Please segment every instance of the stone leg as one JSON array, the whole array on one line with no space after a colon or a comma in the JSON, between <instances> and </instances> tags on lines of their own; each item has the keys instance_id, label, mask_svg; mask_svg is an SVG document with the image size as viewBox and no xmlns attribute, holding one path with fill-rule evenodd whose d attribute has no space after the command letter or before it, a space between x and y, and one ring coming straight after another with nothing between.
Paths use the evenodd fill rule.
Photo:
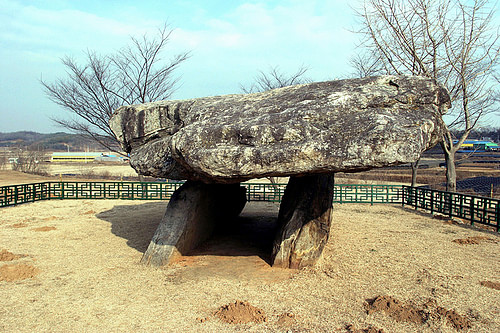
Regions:
<instances>
[{"instance_id":1,"label":"stone leg","mask_svg":"<svg viewBox=\"0 0 500 333\"><path fill-rule=\"evenodd\" d=\"M321 255L329 236L334 186L334 174L330 175L317 175L301 177L291 177L285 191L280 208L278 219L278 231L273 245L272 260L272 265L276 267L289 268L299 268L314 265Z\"/></svg>"},{"instance_id":2,"label":"stone leg","mask_svg":"<svg viewBox=\"0 0 500 333\"><path fill-rule=\"evenodd\" d=\"M188 181L174 192L169 202L165 213L152 239L148 248L141 259L141 263L158 266L165 265L177 256L184 255L205 240L210 237L216 224L224 222L239 215L246 203L246 197L245 188L237 184L205 184L200 182Z\"/></svg>"}]
</instances>

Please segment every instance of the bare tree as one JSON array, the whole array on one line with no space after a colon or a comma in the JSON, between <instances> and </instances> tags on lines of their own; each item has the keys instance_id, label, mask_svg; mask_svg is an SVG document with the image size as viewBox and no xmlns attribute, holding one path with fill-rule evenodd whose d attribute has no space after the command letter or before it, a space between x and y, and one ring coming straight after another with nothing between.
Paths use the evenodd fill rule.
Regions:
<instances>
[{"instance_id":1,"label":"bare tree","mask_svg":"<svg viewBox=\"0 0 500 333\"><path fill-rule=\"evenodd\" d=\"M358 13L362 23L361 33L364 37L363 44L369 62L361 62L362 56L353 59L352 63L358 72L368 75L376 74L419 75L432 78L444 84L450 93L452 101L451 117L441 145L444 153L447 167L447 190L456 191L455 154L484 114L491 111L493 92L491 88L491 79L499 59L499 34L491 22L494 12L487 0L366 0L363 7ZM451 128L463 127L463 134L458 138L452 137Z\"/></svg>"},{"instance_id":2,"label":"bare tree","mask_svg":"<svg viewBox=\"0 0 500 333\"><path fill-rule=\"evenodd\" d=\"M26 173L42 175L47 175L47 168L44 162L46 153L44 149L36 144L25 147L21 146L16 149L14 153L15 154L13 166L12 165L13 170L22 172Z\"/></svg>"},{"instance_id":3,"label":"bare tree","mask_svg":"<svg viewBox=\"0 0 500 333\"><path fill-rule=\"evenodd\" d=\"M278 88L311 82L311 80L304 77L309 68L300 66L296 72L289 74L284 73L280 70L278 66L271 67L267 73L259 69L259 75L255 77L254 82L251 86L247 87L240 84L240 89L245 93L252 93L265 91Z\"/></svg>"},{"instance_id":4,"label":"bare tree","mask_svg":"<svg viewBox=\"0 0 500 333\"><path fill-rule=\"evenodd\" d=\"M0 170L4 170L6 168L8 160L7 156L4 154L2 155L0 155Z\"/></svg>"},{"instance_id":5,"label":"bare tree","mask_svg":"<svg viewBox=\"0 0 500 333\"><path fill-rule=\"evenodd\" d=\"M72 57L63 57L62 62L66 69L68 77L64 79L59 79L52 83L41 80L43 87L48 98L74 115L72 120L58 118L53 120L58 124L74 132L90 137L106 148L114 151L119 144L108 123L115 109L123 105L128 105L168 99L174 91L179 78L173 77L173 71L182 63L189 58L189 52L179 53L168 61L163 61L162 54L166 47L173 30L169 30L165 24L154 38L144 35L140 38L131 37L131 44L113 54L107 55L100 55L93 51L86 51L86 64L80 66Z\"/></svg>"}]
</instances>

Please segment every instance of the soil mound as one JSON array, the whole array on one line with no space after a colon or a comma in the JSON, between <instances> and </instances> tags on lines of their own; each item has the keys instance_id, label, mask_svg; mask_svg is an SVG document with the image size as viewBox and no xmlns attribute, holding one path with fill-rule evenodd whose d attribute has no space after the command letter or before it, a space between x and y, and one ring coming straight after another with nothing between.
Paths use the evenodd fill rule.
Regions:
<instances>
[{"instance_id":1,"label":"soil mound","mask_svg":"<svg viewBox=\"0 0 500 333\"><path fill-rule=\"evenodd\" d=\"M486 287L498 290L500 290L500 284L499 282L487 281L481 281L480 284Z\"/></svg>"},{"instance_id":2,"label":"soil mound","mask_svg":"<svg viewBox=\"0 0 500 333\"><path fill-rule=\"evenodd\" d=\"M33 229L34 231L41 232L46 232L58 229L55 227L43 226L45 227L41 227Z\"/></svg>"},{"instance_id":3,"label":"soil mound","mask_svg":"<svg viewBox=\"0 0 500 333\"><path fill-rule=\"evenodd\" d=\"M0 281L5 281L9 282L31 278L37 275L40 271L35 267L30 265L24 264L12 264L8 265L4 265L0 267Z\"/></svg>"},{"instance_id":4,"label":"soil mound","mask_svg":"<svg viewBox=\"0 0 500 333\"><path fill-rule=\"evenodd\" d=\"M466 330L471 327L471 323L468 318L459 314L454 310L450 310L436 305L436 300L430 300L420 307L410 304L404 303L390 296L379 296L374 299L367 301L366 307L368 314L379 311L382 311L397 321L414 322L412 323L422 324L431 318L436 319L444 319L446 322L457 330Z\"/></svg>"},{"instance_id":5,"label":"soil mound","mask_svg":"<svg viewBox=\"0 0 500 333\"><path fill-rule=\"evenodd\" d=\"M10 227L15 228L23 228L29 226L25 223L17 223L15 224L14 224Z\"/></svg>"},{"instance_id":6,"label":"soil mound","mask_svg":"<svg viewBox=\"0 0 500 333\"><path fill-rule=\"evenodd\" d=\"M267 318L262 310L258 308L253 306L247 302L241 301L237 301L220 307L213 315L217 317L224 322L232 324L240 324L244 323L253 322L259 323L267 321Z\"/></svg>"},{"instance_id":7,"label":"soil mound","mask_svg":"<svg viewBox=\"0 0 500 333\"><path fill-rule=\"evenodd\" d=\"M405 321L420 324L424 323L427 320L428 316L423 310L416 307L410 304L406 304L390 296L379 296L374 299L367 301L366 309L368 314L371 314L375 312L382 311L394 319L398 321Z\"/></svg>"},{"instance_id":8,"label":"soil mound","mask_svg":"<svg viewBox=\"0 0 500 333\"><path fill-rule=\"evenodd\" d=\"M10 261L19 259L22 256L14 254L6 250L7 249L3 249L1 250L0 251L0 261Z\"/></svg>"},{"instance_id":9,"label":"soil mound","mask_svg":"<svg viewBox=\"0 0 500 333\"><path fill-rule=\"evenodd\" d=\"M491 242L496 243L497 241L491 238L490 238L483 236L473 236L463 239L456 239L452 241L454 242L463 245L475 244L479 244L483 242Z\"/></svg>"},{"instance_id":10,"label":"soil mound","mask_svg":"<svg viewBox=\"0 0 500 333\"><path fill-rule=\"evenodd\" d=\"M280 326L285 327L291 327L295 322L295 315L292 313L284 313L278 316L277 324Z\"/></svg>"},{"instance_id":11,"label":"soil mound","mask_svg":"<svg viewBox=\"0 0 500 333\"><path fill-rule=\"evenodd\" d=\"M441 318L445 318L449 324L455 328L457 330L466 330L470 328L471 326L471 322L465 317L459 314L454 310L448 310L442 307L438 307L436 312Z\"/></svg>"}]
</instances>

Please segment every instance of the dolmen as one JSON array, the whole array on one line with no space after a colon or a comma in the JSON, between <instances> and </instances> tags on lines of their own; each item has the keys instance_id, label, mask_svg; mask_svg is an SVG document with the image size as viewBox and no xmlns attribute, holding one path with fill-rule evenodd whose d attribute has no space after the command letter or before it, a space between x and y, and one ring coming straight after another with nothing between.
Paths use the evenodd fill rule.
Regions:
<instances>
[{"instance_id":1,"label":"dolmen","mask_svg":"<svg viewBox=\"0 0 500 333\"><path fill-rule=\"evenodd\" d=\"M166 265L177 256L185 254L208 238L216 225L239 215L246 203L245 189L239 183L255 178L270 177L290 177L280 207L271 260L273 267L298 268L313 265L317 262L329 237L334 186L334 172L356 172L417 161L422 153L440 141L445 129L442 116L450 106L450 98L445 88L434 80L422 77L380 76L365 78L318 82L281 88L253 94L238 94L182 100L171 100L119 107L110 120L110 126L126 152L130 154L130 163L139 174L163 178L186 181L174 194L142 260L145 264Z\"/></svg>"}]
</instances>

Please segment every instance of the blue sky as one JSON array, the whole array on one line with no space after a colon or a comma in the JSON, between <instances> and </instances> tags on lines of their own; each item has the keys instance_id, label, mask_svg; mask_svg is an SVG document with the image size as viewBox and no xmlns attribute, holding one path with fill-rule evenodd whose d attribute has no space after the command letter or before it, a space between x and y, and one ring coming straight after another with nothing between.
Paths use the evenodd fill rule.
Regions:
<instances>
[{"instance_id":1,"label":"blue sky","mask_svg":"<svg viewBox=\"0 0 500 333\"><path fill-rule=\"evenodd\" d=\"M0 127L0 132L26 130L52 132L64 130L51 122L50 117L71 117L69 113L46 98L39 82L40 77L49 82L66 76L60 59L65 56L71 56L83 63L85 50L93 50L103 54L115 51L127 44L131 37L154 32L166 22L175 30L164 54L167 58L183 51L191 51L191 56L175 73L181 77L180 85L172 98L181 99L241 92L240 85L249 86L259 71L278 65L283 72L293 72L303 65L309 68L307 77L315 81L342 78L352 74L348 63L358 42L358 36L351 32L356 26L354 11L360 0L344 1L331 0L321 1L307 0L255 1L180 0L158 1L96 1L92 0L76 1L62 0L26 1L0 0Z\"/></svg>"},{"instance_id":2,"label":"blue sky","mask_svg":"<svg viewBox=\"0 0 500 333\"><path fill-rule=\"evenodd\" d=\"M60 59L67 55L83 60L84 52L88 49L103 53L112 52L129 43L129 36L139 36L145 33L153 33L166 22L175 29L165 53L166 57L188 50L193 54L176 72L181 78L181 84L172 98L180 99L242 92L239 84L250 85L259 70L265 70L278 65L283 72L293 72L302 65L309 68L308 77L316 81L343 77L350 72L347 64L358 38L349 31L354 25L353 11L346 1L335 1L288 0L280 1L219 1L215 0L193 1L94 1L90 0L80 1L22 1L0 0L0 111L1 115L0 132L31 130L42 132L51 132L63 130L51 121L50 117L62 117L71 115L47 99L39 83L40 77L49 82L66 76Z\"/></svg>"}]
</instances>

